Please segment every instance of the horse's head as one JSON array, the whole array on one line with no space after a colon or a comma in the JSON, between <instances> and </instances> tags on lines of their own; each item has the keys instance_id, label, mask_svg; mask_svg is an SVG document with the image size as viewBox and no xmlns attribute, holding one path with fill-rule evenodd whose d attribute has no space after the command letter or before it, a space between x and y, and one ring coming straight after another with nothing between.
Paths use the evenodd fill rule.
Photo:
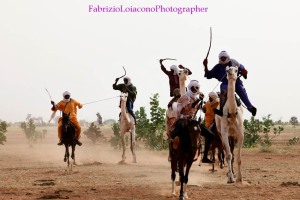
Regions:
<instances>
[{"instance_id":1,"label":"horse's head","mask_svg":"<svg viewBox=\"0 0 300 200\"><path fill-rule=\"evenodd\" d=\"M68 126L70 122L70 113L68 114L63 113L62 116L62 131L65 132L67 131Z\"/></svg>"},{"instance_id":2,"label":"horse's head","mask_svg":"<svg viewBox=\"0 0 300 200\"><path fill-rule=\"evenodd\" d=\"M238 77L238 67L236 66L230 66L232 67L227 66L226 68L227 78L228 80L232 79L230 80L236 80Z\"/></svg>"}]
</instances>

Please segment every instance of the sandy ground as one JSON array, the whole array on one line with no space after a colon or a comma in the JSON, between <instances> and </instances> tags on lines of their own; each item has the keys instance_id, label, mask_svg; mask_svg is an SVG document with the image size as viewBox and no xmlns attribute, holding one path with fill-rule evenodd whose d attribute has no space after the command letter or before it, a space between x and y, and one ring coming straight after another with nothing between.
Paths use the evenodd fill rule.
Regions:
<instances>
[{"instance_id":1,"label":"sandy ground","mask_svg":"<svg viewBox=\"0 0 300 200\"><path fill-rule=\"evenodd\" d=\"M30 147L21 129L16 127L10 127L6 133L7 141L4 146L0 145L0 199L119 199L125 200L142 199L179 199L171 195L170 164L167 160L167 152L152 152L144 150L137 150L137 164L131 163L132 157L128 148L126 153L127 159L126 164L117 164L121 159L121 151L115 150L105 141L95 145L82 135L83 146L76 148L76 165L71 173L68 173L66 164L63 160L64 147L57 146L56 127L45 127L48 131L45 139ZM262 152L260 148L242 149L242 169L243 183L227 184L226 172L227 168L219 169L213 173L208 170L212 167L206 163L198 167L199 161L197 161L192 166L189 178L188 189L189 199L266 199L300 199L300 143L290 147L279 145L273 146L270 152ZM103 132L109 138L111 134L110 128L106 128ZM293 133L288 136L298 135Z\"/></svg>"}]
</instances>

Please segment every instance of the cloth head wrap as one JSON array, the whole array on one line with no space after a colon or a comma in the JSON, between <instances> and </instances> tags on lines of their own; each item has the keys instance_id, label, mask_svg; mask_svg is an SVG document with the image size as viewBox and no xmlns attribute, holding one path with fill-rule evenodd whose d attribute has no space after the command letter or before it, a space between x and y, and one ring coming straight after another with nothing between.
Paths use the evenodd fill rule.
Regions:
<instances>
[{"instance_id":1,"label":"cloth head wrap","mask_svg":"<svg viewBox=\"0 0 300 200\"><path fill-rule=\"evenodd\" d=\"M187 95L190 97L194 97L192 98L196 99L198 94L199 94L200 90L200 85L198 81L196 80L191 80L189 84L188 83L187 91ZM196 92L193 92L191 89L193 86L195 89L198 88Z\"/></svg>"},{"instance_id":2,"label":"cloth head wrap","mask_svg":"<svg viewBox=\"0 0 300 200\"><path fill-rule=\"evenodd\" d=\"M123 78L124 83L126 82L124 80L127 79L128 80L128 84L127 82L126 86L133 84L131 82L131 78L130 78L127 76L126 76Z\"/></svg>"},{"instance_id":3,"label":"cloth head wrap","mask_svg":"<svg viewBox=\"0 0 300 200\"><path fill-rule=\"evenodd\" d=\"M219 63L223 64L227 64L230 60L230 58L229 54L225 51L221 51L219 54ZM226 57L226 60L224 61L221 60L221 57Z\"/></svg>"},{"instance_id":4,"label":"cloth head wrap","mask_svg":"<svg viewBox=\"0 0 300 200\"><path fill-rule=\"evenodd\" d=\"M68 102L70 101L70 98L66 99L65 96L68 95L71 97L71 93L67 91L66 90L63 94L63 101Z\"/></svg>"},{"instance_id":5,"label":"cloth head wrap","mask_svg":"<svg viewBox=\"0 0 300 200\"><path fill-rule=\"evenodd\" d=\"M171 64L170 69L174 71L173 75L177 75L179 73L179 69L176 65L172 65Z\"/></svg>"}]
</instances>

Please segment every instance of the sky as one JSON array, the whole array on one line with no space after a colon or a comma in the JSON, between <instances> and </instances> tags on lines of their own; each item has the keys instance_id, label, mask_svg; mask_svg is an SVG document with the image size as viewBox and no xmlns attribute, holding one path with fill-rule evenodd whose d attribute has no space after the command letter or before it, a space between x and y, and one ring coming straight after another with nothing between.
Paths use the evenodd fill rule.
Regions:
<instances>
[{"instance_id":1,"label":"sky","mask_svg":"<svg viewBox=\"0 0 300 200\"><path fill-rule=\"evenodd\" d=\"M218 61L218 54L225 49L231 57L243 64L248 71L248 79L243 82L251 102L258 109L256 118L260 119L270 114L273 120L289 121L292 116L300 117L299 68L300 25L297 21L300 17L297 0L279 0L251 1L225 0L206 1L194 0L185 1L173 0L132 1L102 0L43 0L28 0L24 1L10 0L0 0L0 119L9 122L25 121L27 114L49 120L51 113L50 98L45 89L47 88L53 101L60 102L64 91L71 91L71 97L84 104L83 108L78 113L78 120L95 121L97 111L106 119L117 119L120 111L118 105L120 92L111 88L116 78L124 74L122 66L126 68L127 74L137 88L137 97L134 107L134 111L144 106L149 113L151 96L158 92L160 106L165 108L170 100L168 78L160 69L159 58L174 58L178 60L164 62L167 69L173 64L186 66L193 72L186 84L193 79L200 81L200 89L207 97L209 92L220 90L217 79L205 79L202 62L208 52L211 26L212 30L212 44L208 59L210 70ZM170 12L89 12L89 6L116 7L122 6L126 8L161 6L179 8L196 6L207 8L207 12L182 13ZM250 119L251 114L246 109L244 119ZM99 102L87 104L94 101Z\"/></svg>"}]
</instances>

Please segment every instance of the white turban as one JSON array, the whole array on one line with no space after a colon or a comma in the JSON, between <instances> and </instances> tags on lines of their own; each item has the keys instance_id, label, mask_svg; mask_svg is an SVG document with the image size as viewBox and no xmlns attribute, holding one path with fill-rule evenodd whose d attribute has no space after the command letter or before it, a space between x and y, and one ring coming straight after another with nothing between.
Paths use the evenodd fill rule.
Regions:
<instances>
[{"instance_id":1,"label":"white turban","mask_svg":"<svg viewBox=\"0 0 300 200\"><path fill-rule=\"evenodd\" d=\"M70 101L70 98L66 99L65 96L68 95L71 97L71 93L67 91L66 90L63 94L63 101L68 102Z\"/></svg>"},{"instance_id":2,"label":"white turban","mask_svg":"<svg viewBox=\"0 0 300 200\"><path fill-rule=\"evenodd\" d=\"M71 93L68 91L66 91L63 93L63 97L67 95L71 96Z\"/></svg>"},{"instance_id":3,"label":"white turban","mask_svg":"<svg viewBox=\"0 0 300 200\"><path fill-rule=\"evenodd\" d=\"M211 104L213 104L217 102L219 102L218 94L214 92L210 92L209 95L209 97L213 98L212 99Z\"/></svg>"},{"instance_id":4,"label":"white turban","mask_svg":"<svg viewBox=\"0 0 300 200\"><path fill-rule=\"evenodd\" d=\"M196 80L191 80L189 84L188 83L187 91L187 95L190 97L194 97L192 98L196 99L198 94L199 94L200 90L200 85L198 81ZM196 92L191 91L192 86L193 87L198 88Z\"/></svg>"},{"instance_id":5,"label":"white turban","mask_svg":"<svg viewBox=\"0 0 300 200\"><path fill-rule=\"evenodd\" d=\"M213 92L211 92L209 93L209 97L211 97L213 99L218 98L218 97L217 93Z\"/></svg>"},{"instance_id":6,"label":"white turban","mask_svg":"<svg viewBox=\"0 0 300 200\"><path fill-rule=\"evenodd\" d=\"M219 63L223 64L227 64L230 60L230 58L229 54L225 51L221 51L219 54ZM226 57L226 60L224 61L221 60L221 57Z\"/></svg>"},{"instance_id":7,"label":"white turban","mask_svg":"<svg viewBox=\"0 0 300 200\"><path fill-rule=\"evenodd\" d=\"M127 76L126 75L123 79L123 82L126 78L128 80L128 84L127 82L126 86L133 84L131 82L131 78L130 78ZM124 81L124 83L125 83L125 82Z\"/></svg>"},{"instance_id":8,"label":"white turban","mask_svg":"<svg viewBox=\"0 0 300 200\"><path fill-rule=\"evenodd\" d=\"M229 54L225 51L221 51L219 54L219 58L223 57L230 58Z\"/></svg>"},{"instance_id":9,"label":"white turban","mask_svg":"<svg viewBox=\"0 0 300 200\"><path fill-rule=\"evenodd\" d=\"M179 73L179 69L176 65L172 65L171 64L170 69L174 71L174 75L177 75Z\"/></svg>"}]
</instances>

